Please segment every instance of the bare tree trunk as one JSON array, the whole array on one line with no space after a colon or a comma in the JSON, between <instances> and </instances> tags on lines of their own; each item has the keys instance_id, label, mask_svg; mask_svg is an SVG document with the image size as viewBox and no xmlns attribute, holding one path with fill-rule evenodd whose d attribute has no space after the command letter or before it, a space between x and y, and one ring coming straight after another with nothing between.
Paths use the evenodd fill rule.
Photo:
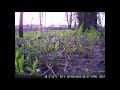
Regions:
<instances>
[{"instance_id":1,"label":"bare tree trunk","mask_svg":"<svg viewBox=\"0 0 120 90\"><path fill-rule=\"evenodd\" d=\"M78 27L79 26L83 23L83 18L84 12L77 12L77 16L79 23Z\"/></svg>"},{"instance_id":2,"label":"bare tree trunk","mask_svg":"<svg viewBox=\"0 0 120 90\"><path fill-rule=\"evenodd\" d=\"M43 14L43 12L41 12L39 13L40 21L40 26L42 24Z\"/></svg>"},{"instance_id":3,"label":"bare tree trunk","mask_svg":"<svg viewBox=\"0 0 120 90\"><path fill-rule=\"evenodd\" d=\"M31 31L32 29L32 22L33 18L32 16L31 23Z\"/></svg>"},{"instance_id":4,"label":"bare tree trunk","mask_svg":"<svg viewBox=\"0 0 120 90\"><path fill-rule=\"evenodd\" d=\"M74 23L74 27L75 29L77 24L75 23L77 23L76 19L77 21L76 12L73 12L73 19Z\"/></svg>"},{"instance_id":5,"label":"bare tree trunk","mask_svg":"<svg viewBox=\"0 0 120 90\"><path fill-rule=\"evenodd\" d=\"M41 25L41 12L39 13L40 21L40 27Z\"/></svg>"},{"instance_id":6,"label":"bare tree trunk","mask_svg":"<svg viewBox=\"0 0 120 90\"><path fill-rule=\"evenodd\" d=\"M23 38L23 12L20 12L20 18L19 31L19 37L22 38Z\"/></svg>"},{"instance_id":7,"label":"bare tree trunk","mask_svg":"<svg viewBox=\"0 0 120 90\"><path fill-rule=\"evenodd\" d=\"M68 12L66 12L66 16L68 25L68 29L71 29L72 19L72 11L69 16Z\"/></svg>"},{"instance_id":8,"label":"bare tree trunk","mask_svg":"<svg viewBox=\"0 0 120 90\"><path fill-rule=\"evenodd\" d=\"M68 19L68 12L66 12L67 24L69 22Z\"/></svg>"},{"instance_id":9,"label":"bare tree trunk","mask_svg":"<svg viewBox=\"0 0 120 90\"><path fill-rule=\"evenodd\" d=\"M84 29L88 28L89 30L91 26L95 28L97 28L97 13L95 12L85 12L84 15L84 22L83 22L85 26Z\"/></svg>"},{"instance_id":10,"label":"bare tree trunk","mask_svg":"<svg viewBox=\"0 0 120 90\"><path fill-rule=\"evenodd\" d=\"M72 19L72 11L70 14L70 22L69 29L71 29Z\"/></svg>"},{"instance_id":11,"label":"bare tree trunk","mask_svg":"<svg viewBox=\"0 0 120 90\"><path fill-rule=\"evenodd\" d=\"M95 28L97 28L97 12L78 12L78 13L79 27L83 22L84 26L83 24L83 29L84 31L88 28L89 30L91 26Z\"/></svg>"},{"instance_id":12,"label":"bare tree trunk","mask_svg":"<svg viewBox=\"0 0 120 90\"><path fill-rule=\"evenodd\" d=\"M43 32L41 31L43 28L42 22L43 18L43 12L41 12L39 13L40 21L40 31Z\"/></svg>"},{"instance_id":13,"label":"bare tree trunk","mask_svg":"<svg viewBox=\"0 0 120 90\"><path fill-rule=\"evenodd\" d=\"M46 11L45 13L45 30L46 28Z\"/></svg>"},{"instance_id":14,"label":"bare tree trunk","mask_svg":"<svg viewBox=\"0 0 120 90\"><path fill-rule=\"evenodd\" d=\"M28 18L27 21L27 32L29 30L28 27L29 27L28 24ZM29 17L29 13L28 12L27 17Z\"/></svg>"}]
</instances>

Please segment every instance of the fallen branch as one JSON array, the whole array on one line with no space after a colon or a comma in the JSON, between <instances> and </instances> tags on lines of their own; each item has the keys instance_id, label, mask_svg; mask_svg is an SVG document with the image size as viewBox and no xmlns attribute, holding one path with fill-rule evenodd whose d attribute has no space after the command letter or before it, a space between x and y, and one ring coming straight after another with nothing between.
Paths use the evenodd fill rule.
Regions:
<instances>
[{"instance_id":1,"label":"fallen branch","mask_svg":"<svg viewBox=\"0 0 120 90\"><path fill-rule=\"evenodd\" d=\"M49 68L47 71L39 75L42 76L48 72L49 71L51 70Z\"/></svg>"},{"instance_id":2,"label":"fallen branch","mask_svg":"<svg viewBox=\"0 0 120 90\"><path fill-rule=\"evenodd\" d=\"M57 77L57 76L52 69L53 68L51 68L46 64L47 67L51 70L55 77Z\"/></svg>"},{"instance_id":3,"label":"fallen branch","mask_svg":"<svg viewBox=\"0 0 120 90\"><path fill-rule=\"evenodd\" d=\"M55 58L43 58L46 60L53 60ZM65 60L69 60L67 59L61 59L60 57L60 60L64 61ZM71 58L74 60L79 59L77 58ZM40 57L40 59L41 59L41 58Z\"/></svg>"},{"instance_id":4,"label":"fallen branch","mask_svg":"<svg viewBox=\"0 0 120 90\"><path fill-rule=\"evenodd\" d=\"M65 72L67 65L67 60L65 66L64 70Z\"/></svg>"},{"instance_id":5,"label":"fallen branch","mask_svg":"<svg viewBox=\"0 0 120 90\"><path fill-rule=\"evenodd\" d=\"M93 66L95 66L96 63L92 61L90 61Z\"/></svg>"}]
</instances>

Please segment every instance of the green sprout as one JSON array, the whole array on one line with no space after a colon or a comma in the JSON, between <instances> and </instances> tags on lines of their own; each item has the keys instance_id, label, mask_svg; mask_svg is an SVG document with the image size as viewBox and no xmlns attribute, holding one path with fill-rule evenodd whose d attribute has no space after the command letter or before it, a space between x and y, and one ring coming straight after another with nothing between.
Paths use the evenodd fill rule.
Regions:
<instances>
[{"instance_id":1,"label":"green sprout","mask_svg":"<svg viewBox=\"0 0 120 90\"><path fill-rule=\"evenodd\" d=\"M18 73L18 75L23 75L24 73L23 67L24 63L24 56L23 54L19 60L19 49L16 53L15 62L15 67Z\"/></svg>"},{"instance_id":2,"label":"green sprout","mask_svg":"<svg viewBox=\"0 0 120 90\"><path fill-rule=\"evenodd\" d=\"M57 52L60 47L60 42L57 42L55 45L55 49Z\"/></svg>"},{"instance_id":3,"label":"green sprout","mask_svg":"<svg viewBox=\"0 0 120 90\"><path fill-rule=\"evenodd\" d=\"M69 47L66 41L64 42L64 46L66 54L68 53Z\"/></svg>"},{"instance_id":4,"label":"green sprout","mask_svg":"<svg viewBox=\"0 0 120 90\"><path fill-rule=\"evenodd\" d=\"M88 78L89 75L89 72L87 67L85 70L85 74Z\"/></svg>"},{"instance_id":5,"label":"green sprout","mask_svg":"<svg viewBox=\"0 0 120 90\"><path fill-rule=\"evenodd\" d=\"M70 55L68 55L68 60L70 64L72 63L71 60Z\"/></svg>"},{"instance_id":6,"label":"green sprout","mask_svg":"<svg viewBox=\"0 0 120 90\"><path fill-rule=\"evenodd\" d=\"M27 59L30 65L31 65L31 60L30 53L29 51Z\"/></svg>"},{"instance_id":7,"label":"green sprout","mask_svg":"<svg viewBox=\"0 0 120 90\"><path fill-rule=\"evenodd\" d=\"M26 67L27 70L31 72L32 75L37 76L38 76L37 70L35 69L37 69L38 61L37 57L36 56L36 60L34 64L33 65L33 69L29 68L31 67Z\"/></svg>"},{"instance_id":8,"label":"green sprout","mask_svg":"<svg viewBox=\"0 0 120 90\"><path fill-rule=\"evenodd\" d=\"M58 59L57 66L59 64L61 55L61 52L58 52L58 56L57 59Z\"/></svg>"},{"instance_id":9,"label":"green sprout","mask_svg":"<svg viewBox=\"0 0 120 90\"><path fill-rule=\"evenodd\" d=\"M92 54L92 47L93 43L95 40L99 40L99 37L96 31L97 30L94 30L91 26L90 32L87 32L88 39L89 47L89 58Z\"/></svg>"},{"instance_id":10,"label":"green sprout","mask_svg":"<svg viewBox=\"0 0 120 90\"><path fill-rule=\"evenodd\" d=\"M82 58L84 55L84 49L83 45L80 44L79 47L79 53L81 56Z\"/></svg>"}]
</instances>

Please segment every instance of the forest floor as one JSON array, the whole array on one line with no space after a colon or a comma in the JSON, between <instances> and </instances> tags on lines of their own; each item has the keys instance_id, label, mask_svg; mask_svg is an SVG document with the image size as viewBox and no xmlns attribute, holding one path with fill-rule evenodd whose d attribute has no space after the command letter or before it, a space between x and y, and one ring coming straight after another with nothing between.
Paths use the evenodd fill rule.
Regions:
<instances>
[{"instance_id":1,"label":"forest floor","mask_svg":"<svg viewBox=\"0 0 120 90\"><path fill-rule=\"evenodd\" d=\"M93 53L91 57L89 57L88 58L87 53L86 53L85 54L83 58L82 58L78 56L77 57L77 52L75 53L74 54L72 58L71 59L72 63L70 64L67 59L64 58L66 57L61 58L59 65L54 66L53 64L52 66L52 60L48 60L46 61L47 65L49 65L57 76L84 76L85 74L85 69L88 68L89 72L89 76L95 75L96 76L101 76L99 75L105 76L105 51L104 53L105 49L104 44L102 43L98 44L93 46ZM46 74L42 75L45 76L55 75L51 72L51 71L50 69ZM41 74L45 72L46 71L41 72L43 71L39 72L39 74ZM87 51L87 47L85 50L85 52L88 52ZM40 66L39 67L40 69Z\"/></svg>"},{"instance_id":2,"label":"forest floor","mask_svg":"<svg viewBox=\"0 0 120 90\"><path fill-rule=\"evenodd\" d=\"M99 43L94 43L92 47L93 47L92 49L92 53L91 57L88 57L88 50L89 52L88 47L89 49L88 44L89 43L85 43L84 46L84 50L85 52L83 57L80 57L77 51L72 54L71 57L71 62L72 63L68 62L68 58L65 57L64 52L60 58L60 61L58 65L53 64L52 55L51 57L51 53L52 52L48 53L49 58L48 56L44 61L44 64L41 63L41 59L39 59L39 55L37 56L39 61L40 61L40 62L37 67L38 76L42 77L57 76L68 76L66 77L73 76L81 76L86 75L86 67L88 70L89 76L95 75L98 76L102 75L105 76L105 41L104 39L100 39ZM24 69L26 76L31 76L31 75L25 68L27 65L28 67L27 63L28 63L26 59L26 63L24 66ZM20 41L16 41L16 45L19 46L18 43L24 43L24 44L26 43L26 39L25 38L22 42ZM36 56L33 56L32 60L34 63L34 57ZM72 42L70 46L74 46L72 44ZM27 50L26 48L23 50ZM30 51L28 50L29 51L24 51L26 52ZM39 52L39 51L40 50L36 51ZM17 75L17 73L14 74ZM38 40L40 40L39 38Z\"/></svg>"}]
</instances>

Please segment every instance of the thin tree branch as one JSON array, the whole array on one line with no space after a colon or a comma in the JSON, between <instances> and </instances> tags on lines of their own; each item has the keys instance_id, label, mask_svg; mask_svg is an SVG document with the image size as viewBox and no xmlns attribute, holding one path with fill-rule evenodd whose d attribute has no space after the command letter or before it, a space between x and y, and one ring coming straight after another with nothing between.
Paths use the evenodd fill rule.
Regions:
<instances>
[{"instance_id":1,"label":"thin tree branch","mask_svg":"<svg viewBox=\"0 0 120 90\"><path fill-rule=\"evenodd\" d=\"M48 72L49 71L51 70L49 68L48 70L41 74L39 75L42 76Z\"/></svg>"},{"instance_id":2,"label":"thin tree branch","mask_svg":"<svg viewBox=\"0 0 120 90\"><path fill-rule=\"evenodd\" d=\"M64 70L65 72L67 65L67 60L65 66Z\"/></svg>"},{"instance_id":3,"label":"thin tree branch","mask_svg":"<svg viewBox=\"0 0 120 90\"><path fill-rule=\"evenodd\" d=\"M53 68L51 68L46 64L47 67L51 70L55 77L57 77L57 76L52 69Z\"/></svg>"}]
</instances>

